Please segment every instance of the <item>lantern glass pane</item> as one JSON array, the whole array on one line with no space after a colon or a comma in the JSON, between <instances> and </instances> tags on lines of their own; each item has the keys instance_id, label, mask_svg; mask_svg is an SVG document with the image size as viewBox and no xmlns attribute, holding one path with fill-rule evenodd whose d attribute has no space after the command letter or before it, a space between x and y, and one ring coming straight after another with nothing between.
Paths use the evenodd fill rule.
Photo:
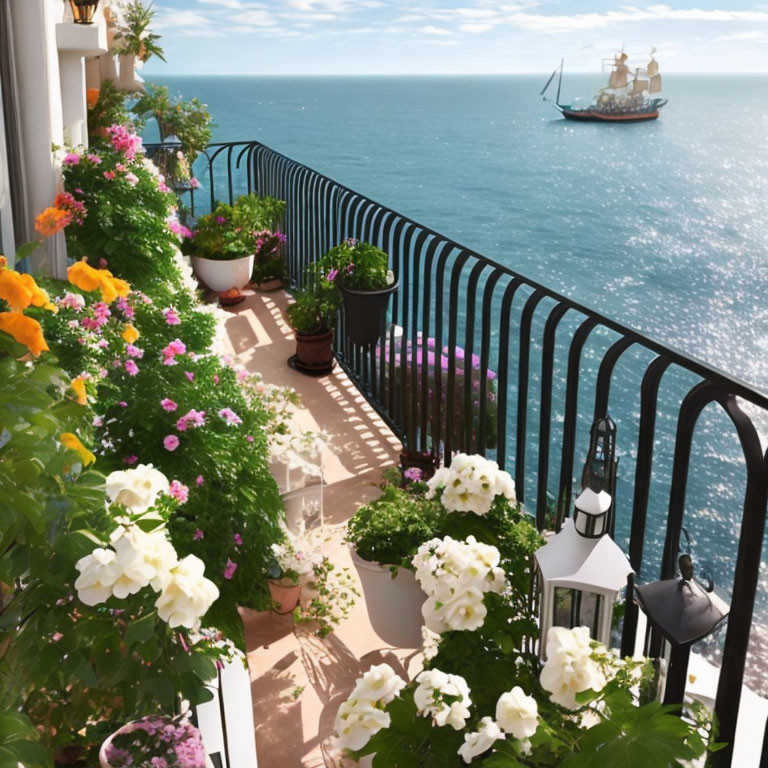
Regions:
<instances>
[{"instance_id":1,"label":"lantern glass pane","mask_svg":"<svg viewBox=\"0 0 768 768\"><path fill-rule=\"evenodd\" d=\"M553 625L571 628L582 626L587 626L590 630L590 636L597 639L600 619L603 608L603 596L590 592L566 588L556 587L554 591Z\"/></svg>"}]
</instances>

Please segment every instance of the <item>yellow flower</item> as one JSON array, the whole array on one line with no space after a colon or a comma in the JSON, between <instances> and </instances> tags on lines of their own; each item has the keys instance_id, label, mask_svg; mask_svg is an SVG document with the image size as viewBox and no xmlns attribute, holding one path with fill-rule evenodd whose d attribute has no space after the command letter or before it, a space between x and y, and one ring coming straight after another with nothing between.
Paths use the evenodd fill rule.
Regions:
<instances>
[{"instance_id":1,"label":"yellow flower","mask_svg":"<svg viewBox=\"0 0 768 768\"><path fill-rule=\"evenodd\" d=\"M27 283L21 278L24 277L14 270L4 269L0 271L0 298L6 301L13 311L19 312L27 308L32 301L32 294Z\"/></svg>"},{"instance_id":2,"label":"yellow flower","mask_svg":"<svg viewBox=\"0 0 768 768\"><path fill-rule=\"evenodd\" d=\"M80 455L83 465L86 466L96 461L95 455L86 448L75 434L71 433L62 433L60 437L60 443L70 450L77 452Z\"/></svg>"},{"instance_id":3,"label":"yellow flower","mask_svg":"<svg viewBox=\"0 0 768 768\"><path fill-rule=\"evenodd\" d=\"M0 330L9 334L18 342L25 345L33 355L37 356L43 351L47 351L49 348L43 336L42 328L37 321L18 312L2 312L0 316Z\"/></svg>"},{"instance_id":4,"label":"yellow flower","mask_svg":"<svg viewBox=\"0 0 768 768\"><path fill-rule=\"evenodd\" d=\"M114 288L118 295L124 298L128 296L131 290L130 284L126 281L119 278L114 278L113 276L112 281Z\"/></svg>"},{"instance_id":5,"label":"yellow flower","mask_svg":"<svg viewBox=\"0 0 768 768\"><path fill-rule=\"evenodd\" d=\"M87 405L87 397L85 384L85 380L81 375L71 381L71 387L77 396L77 402L82 405Z\"/></svg>"},{"instance_id":6,"label":"yellow flower","mask_svg":"<svg viewBox=\"0 0 768 768\"><path fill-rule=\"evenodd\" d=\"M1 270L7 266L8 262L7 258L0 254L0 270Z\"/></svg>"},{"instance_id":7,"label":"yellow flower","mask_svg":"<svg viewBox=\"0 0 768 768\"><path fill-rule=\"evenodd\" d=\"M107 304L110 304L117 299L118 295L111 277L102 274L100 285L102 301ZM98 272L103 272L103 269Z\"/></svg>"},{"instance_id":8,"label":"yellow flower","mask_svg":"<svg viewBox=\"0 0 768 768\"><path fill-rule=\"evenodd\" d=\"M50 302L48 293L37 285L33 277L28 274L20 274L20 279L30 293L31 297L31 303L35 306L40 307L58 313L58 308Z\"/></svg>"},{"instance_id":9,"label":"yellow flower","mask_svg":"<svg viewBox=\"0 0 768 768\"><path fill-rule=\"evenodd\" d=\"M67 276L70 283L84 291L89 292L95 291L96 289L100 288L102 279L99 270L94 269L84 261L78 261L67 269Z\"/></svg>"},{"instance_id":10,"label":"yellow flower","mask_svg":"<svg viewBox=\"0 0 768 768\"><path fill-rule=\"evenodd\" d=\"M138 331L135 327L130 324L127 324L123 332L122 337L128 344L132 344L138 339L140 335Z\"/></svg>"}]
</instances>

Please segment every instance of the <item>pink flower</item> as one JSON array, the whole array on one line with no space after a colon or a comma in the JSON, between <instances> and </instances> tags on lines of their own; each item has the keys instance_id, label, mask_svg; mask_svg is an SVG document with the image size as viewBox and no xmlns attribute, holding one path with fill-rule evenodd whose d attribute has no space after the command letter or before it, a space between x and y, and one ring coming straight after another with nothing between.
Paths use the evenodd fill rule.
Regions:
<instances>
[{"instance_id":1,"label":"pink flower","mask_svg":"<svg viewBox=\"0 0 768 768\"><path fill-rule=\"evenodd\" d=\"M131 186L135 186L139 183L139 179L134 173L130 172L125 174L125 179Z\"/></svg>"},{"instance_id":2,"label":"pink flower","mask_svg":"<svg viewBox=\"0 0 768 768\"><path fill-rule=\"evenodd\" d=\"M240 418L235 412L228 408L222 408L218 413L218 415L226 420L228 424L237 425L242 424L242 420Z\"/></svg>"},{"instance_id":3,"label":"pink flower","mask_svg":"<svg viewBox=\"0 0 768 768\"><path fill-rule=\"evenodd\" d=\"M63 164L70 166L74 166L79 164L80 160L80 156L74 153L70 153L65 156L63 160Z\"/></svg>"},{"instance_id":4,"label":"pink flower","mask_svg":"<svg viewBox=\"0 0 768 768\"><path fill-rule=\"evenodd\" d=\"M247 442L252 443L254 442L254 437L251 435L247 435L246 438Z\"/></svg>"},{"instance_id":5,"label":"pink flower","mask_svg":"<svg viewBox=\"0 0 768 768\"><path fill-rule=\"evenodd\" d=\"M126 352L130 357L134 357L140 359L144 356L144 350L137 347L132 344L126 344Z\"/></svg>"},{"instance_id":6,"label":"pink flower","mask_svg":"<svg viewBox=\"0 0 768 768\"><path fill-rule=\"evenodd\" d=\"M177 403L168 398L164 398L161 402L161 406L165 411L170 412L175 411L178 407Z\"/></svg>"},{"instance_id":7,"label":"pink flower","mask_svg":"<svg viewBox=\"0 0 768 768\"><path fill-rule=\"evenodd\" d=\"M194 373L187 371L186 370L185 375L190 382L194 382L195 377Z\"/></svg>"},{"instance_id":8,"label":"pink flower","mask_svg":"<svg viewBox=\"0 0 768 768\"><path fill-rule=\"evenodd\" d=\"M176 429L179 431L186 431L188 425L186 420L183 416L177 420L176 425Z\"/></svg>"},{"instance_id":9,"label":"pink flower","mask_svg":"<svg viewBox=\"0 0 768 768\"><path fill-rule=\"evenodd\" d=\"M128 403L124 401L119 401L118 405L121 407L127 407Z\"/></svg>"},{"instance_id":10,"label":"pink flower","mask_svg":"<svg viewBox=\"0 0 768 768\"><path fill-rule=\"evenodd\" d=\"M102 159L97 155L93 154L88 154L87 158L91 163L95 165L99 165L102 163Z\"/></svg>"},{"instance_id":11,"label":"pink flower","mask_svg":"<svg viewBox=\"0 0 768 768\"><path fill-rule=\"evenodd\" d=\"M103 420L101 416L95 415L92 421L92 425L95 427L102 427L103 425Z\"/></svg>"},{"instance_id":12,"label":"pink flower","mask_svg":"<svg viewBox=\"0 0 768 768\"><path fill-rule=\"evenodd\" d=\"M117 163L116 166L116 170L122 173L126 173L127 169L125 165L121 163Z\"/></svg>"},{"instance_id":13,"label":"pink flower","mask_svg":"<svg viewBox=\"0 0 768 768\"><path fill-rule=\"evenodd\" d=\"M409 467L404 471L403 475L406 479L417 482L421 480L423 475L423 471L419 468L415 467Z\"/></svg>"},{"instance_id":14,"label":"pink flower","mask_svg":"<svg viewBox=\"0 0 768 768\"><path fill-rule=\"evenodd\" d=\"M103 174L106 179L109 180L114 180L116 177L116 173L113 171L105 171Z\"/></svg>"},{"instance_id":15,"label":"pink flower","mask_svg":"<svg viewBox=\"0 0 768 768\"><path fill-rule=\"evenodd\" d=\"M182 355L186 353L186 346L181 340L177 339L169 343L162 351L163 355L168 358L172 358L177 355Z\"/></svg>"},{"instance_id":16,"label":"pink flower","mask_svg":"<svg viewBox=\"0 0 768 768\"><path fill-rule=\"evenodd\" d=\"M108 376L108 372L106 368L101 368L98 373L100 378L105 378Z\"/></svg>"},{"instance_id":17,"label":"pink flower","mask_svg":"<svg viewBox=\"0 0 768 768\"><path fill-rule=\"evenodd\" d=\"M234 542L237 547L242 546L243 542L241 535L239 533L235 533L234 536Z\"/></svg>"},{"instance_id":18,"label":"pink flower","mask_svg":"<svg viewBox=\"0 0 768 768\"><path fill-rule=\"evenodd\" d=\"M193 540L200 540L204 538L204 534L202 530L198 528L195 532L193 536Z\"/></svg>"},{"instance_id":19,"label":"pink flower","mask_svg":"<svg viewBox=\"0 0 768 768\"><path fill-rule=\"evenodd\" d=\"M123 458L123 463L127 465L131 465L135 464L138 460L138 456L134 455L133 455L128 456Z\"/></svg>"},{"instance_id":20,"label":"pink flower","mask_svg":"<svg viewBox=\"0 0 768 768\"><path fill-rule=\"evenodd\" d=\"M175 451L178 446L180 442L178 437L174 435L168 435L164 438L163 442L164 448L170 452Z\"/></svg>"},{"instance_id":21,"label":"pink flower","mask_svg":"<svg viewBox=\"0 0 768 768\"><path fill-rule=\"evenodd\" d=\"M169 489L169 494L181 504L185 503L188 498L189 488L177 480L173 480L170 484Z\"/></svg>"},{"instance_id":22,"label":"pink flower","mask_svg":"<svg viewBox=\"0 0 768 768\"><path fill-rule=\"evenodd\" d=\"M127 160L133 160L137 152L142 151L142 138L128 131L123 125L115 124L106 129L111 139L114 149L123 154Z\"/></svg>"},{"instance_id":23,"label":"pink flower","mask_svg":"<svg viewBox=\"0 0 768 768\"><path fill-rule=\"evenodd\" d=\"M196 189L200 187L201 186L199 180L195 177L191 177L189 181L190 187L194 189Z\"/></svg>"},{"instance_id":24,"label":"pink flower","mask_svg":"<svg viewBox=\"0 0 768 768\"><path fill-rule=\"evenodd\" d=\"M329 271L329 272L327 276L327 280L330 282L334 282L336 278L338 275L338 270L334 268Z\"/></svg>"},{"instance_id":25,"label":"pink flower","mask_svg":"<svg viewBox=\"0 0 768 768\"><path fill-rule=\"evenodd\" d=\"M163 313L165 320L168 325L179 325L181 321L175 309L170 307L163 309Z\"/></svg>"},{"instance_id":26,"label":"pink flower","mask_svg":"<svg viewBox=\"0 0 768 768\"><path fill-rule=\"evenodd\" d=\"M85 306L85 300L83 296L75 293L67 292L58 302L59 307L64 308L72 309L79 312L83 310Z\"/></svg>"},{"instance_id":27,"label":"pink flower","mask_svg":"<svg viewBox=\"0 0 768 768\"><path fill-rule=\"evenodd\" d=\"M202 475L198 475L195 482L197 486L199 486L203 485L204 481L204 477Z\"/></svg>"},{"instance_id":28,"label":"pink flower","mask_svg":"<svg viewBox=\"0 0 768 768\"><path fill-rule=\"evenodd\" d=\"M218 375L214 375L213 379L215 384L217 385L220 383L220 379Z\"/></svg>"},{"instance_id":29,"label":"pink flower","mask_svg":"<svg viewBox=\"0 0 768 768\"><path fill-rule=\"evenodd\" d=\"M108 348L109 344L107 340L105 339L100 339L97 345L100 348L104 349Z\"/></svg>"},{"instance_id":30,"label":"pink flower","mask_svg":"<svg viewBox=\"0 0 768 768\"><path fill-rule=\"evenodd\" d=\"M237 568L237 563L233 562L229 557L227 560L226 566L223 573L223 577L228 580L232 578Z\"/></svg>"},{"instance_id":31,"label":"pink flower","mask_svg":"<svg viewBox=\"0 0 768 768\"><path fill-rule=\"evenodd\" d=\"M120 358L115 358L112 363L114 368L118 368L122 366L122 362Z\"/></svg>"},{"instance_id":32,"label":"pink flower","mask_svg":"<svg viewBox=\"0 0 768 768\"><path fill-rule=\"evenodd\" d=\"M116 304L118 309L122 311L127 318L133 318L135 313L133 309L125 298L121 296L117 300Z\"/></svg>"},{"instance_id":33,"label":"pink flower","mask_svg":"<svg viewBox=\"0 0 768 768\"><path fill-rule=\"evenodd\" d=\"M137 365L134 360L126 360L124 367L126 371L130 376L134 376L138 374L139 370Z\"/></svg>"}]
</instances>

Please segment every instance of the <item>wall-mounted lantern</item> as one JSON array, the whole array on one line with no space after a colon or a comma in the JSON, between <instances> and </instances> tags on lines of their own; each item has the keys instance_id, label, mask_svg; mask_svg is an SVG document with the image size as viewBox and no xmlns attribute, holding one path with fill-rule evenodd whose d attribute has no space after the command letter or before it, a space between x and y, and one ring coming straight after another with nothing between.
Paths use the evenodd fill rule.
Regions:
<instances>
[{"instance_id":1,"label":"wall-mounted lantern","mask_svg":"<svg viewBox=\"0 0 768 768\"><path fill-rule=\"evenodd\" d=\"M95 12L98 6L99 0L68 0L70 6L72 11L74 22L78 24L92 24Z\"/></svg>"},{"instance_id":2,"label":"wall-mounted lantern","mask_svg":"<svg viewBox=\"0 0 768 768\"><path fill-rule=\"evenodd\" d=\"M681 704L684 696L690 651L693 644L711 634L726 621L730 607L712 591L706 591L695 579L693 566L690 556L686 554L679 558L680 577L634 587L634 598L647 617L651 629L660 633L670 646L670 656L664 698L664 704Z\"/></svg>"}]
</instances>

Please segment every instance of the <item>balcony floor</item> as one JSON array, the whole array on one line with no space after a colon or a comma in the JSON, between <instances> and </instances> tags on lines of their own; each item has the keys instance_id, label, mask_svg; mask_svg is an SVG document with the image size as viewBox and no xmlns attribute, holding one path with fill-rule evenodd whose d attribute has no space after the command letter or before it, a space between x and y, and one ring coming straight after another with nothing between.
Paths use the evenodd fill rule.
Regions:
<instances>
[{"instance_id":1,"label":"balcony floor","mask_svg":"<svg viewBox=\"0 0 768 768\"><path fill-rule=\"evenodd\" d=\"M339 765L325 743L332 732L336 709L352 688L357 677L371 665L385 661L399 671L419 663L413 650L389 648L375 633L369 623L363 599L359 597L349 617L333 633L321 640L313 634L312 625L293 626L292 617L266 612L243 611L254 707L253 711L259 768L316 768ZM285 364L295 350L293 334L284 317L287 295L279 292L251 295L233 310L225 326L232 350L249 370L260 372L268 383L293 387L301 396L305 407L296 415L303 429L323 429L331 434L330 448L323 457L325 475L324 518L330 535L326 552L337 567L348 567L357 582L357 575L342 539L346 520L353 515L358 504L379 495L374 484L380 480L382 470L396 464L401 444L338 367L330 375L314 378L297 373Z\"/></svg>"}]
</instances>

